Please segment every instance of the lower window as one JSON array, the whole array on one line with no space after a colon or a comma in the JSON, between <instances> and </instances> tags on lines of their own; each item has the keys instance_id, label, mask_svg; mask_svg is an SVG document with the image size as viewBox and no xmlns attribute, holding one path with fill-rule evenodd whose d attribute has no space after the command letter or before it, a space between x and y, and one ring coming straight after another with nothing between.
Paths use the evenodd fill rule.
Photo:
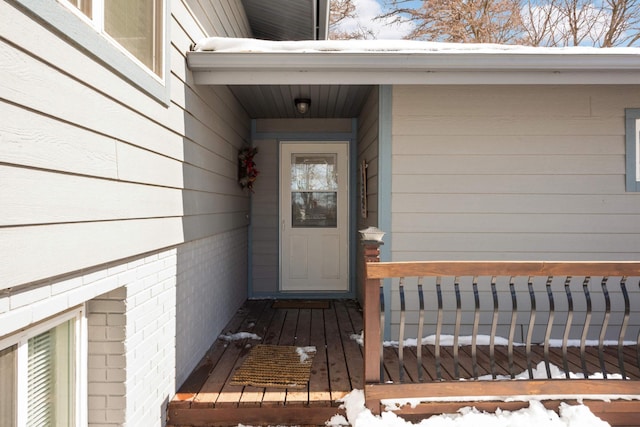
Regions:
<instances>
[{"instance_id":1,"label":"lower window","mask_svg":"<svg viewBox=\"0 0 640 427\"><path fill-rule=\"evenodd\" d=\"M11 337L0 341L0 415L0 425L31 426L79 426L80 364L79 340L82 312L77 310L57 317L26 331L18 336Z\"/></svg>"}]
</instances>

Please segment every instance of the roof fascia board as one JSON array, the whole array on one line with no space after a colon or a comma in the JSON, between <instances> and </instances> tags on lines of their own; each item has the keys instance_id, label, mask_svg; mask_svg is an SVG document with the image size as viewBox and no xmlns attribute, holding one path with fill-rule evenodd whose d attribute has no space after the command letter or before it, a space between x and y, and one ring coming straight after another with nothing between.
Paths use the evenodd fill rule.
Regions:
<instances>
[{"instance_id":1,"label":"roof fascia board","mask_svg":"<svg viewBox=\"0 0 640 427\"><path fill-rule=\"evenodd\" d=\"M479 53L433 53L425 54L397 53L289 53L187 52L187 61L197 84L530 84L640 84L640 56L619 54L573 54L569 55L549 54Z\"/></svg>"},{"instance_id":2,"label":"roof fascia board","mask_svg":"<svg viewBox=\"0 0 640 427\"><path fill-rule=\"evenodd\" d=\"M326 85L344 84L355 85L383 85L406 84L445 85L485 84L496 85L602 85L640 85L640 77L637 72L626 71L605 73L572 71L555 72L487 71L432 71L416 72L344 71L326 72L314 71L310 72L304 71L254 71L197 71L193 73L195 84L202 85L305 85L309 84Z\"/></svg>"}]
</instances>

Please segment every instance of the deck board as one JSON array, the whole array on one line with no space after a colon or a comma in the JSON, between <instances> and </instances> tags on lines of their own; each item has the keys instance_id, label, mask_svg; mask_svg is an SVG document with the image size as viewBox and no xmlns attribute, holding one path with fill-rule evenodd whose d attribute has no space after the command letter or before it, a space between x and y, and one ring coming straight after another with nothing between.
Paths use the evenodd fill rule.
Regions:
<instances>
[{"instance_id":1,"label":"deck board","mask_svg":"<svg viewBox=\"0 0 640 427\"><path fill-rule=\"evenodd\" d=\"M362 311L354 300L333 300L328 308L273 309L271 301L258 301L250 300L236 313L222 333L250 332L260 336L260 340L247 339L232 341L216 340L169 405L169 426L235 426L239 424L260 425L290 424L290 420L306 420L309 425L321 425L333 415L345 412L340 409L338 400L354 389L364 389L363 372L363 349L351 336L362 332ZM317 350L312 366L308 389L265 388L245 386L233 386L229 384L235 370L239 368L252 347L258 344L315 346ZM424 345L422 349L422 360L418 363L415 347L404 348L404 381L418 382L418 364L423 372L423 383L437 381L434 345ZM387 376L398 383L399 375L398 348L385 347L384 351L385 371ZM442 379L446 381L454 379L453 349L449 346L440 346ZM633 379L640 379L635 346L624 347L625 373ZM510 375L507 347L495 346L495 370L497 375ZM471 347L459 347L460 377L472 378ZM478 375L490 374L489 346L477 346L477 358L480 365ZM513 372L516 376L528 368L524 347L514 347ZM616 347L605 347L606 371L617 372L618 353ZM599 372L598 349L592 347L587 350L586 360L589 373ZM567 350L570 357L569 369L573 372L582 372L579 348L572 347ZM562 348L550 348L549 361L562 369ZM544 359L544 348L533 345L532 368Z\"/></svg>"},{"instance_id":2,"label":"deck board","mask_svg":"<svg viewBox=\"0 0 640 427\"><path fill-rule=\"evenodd\" d=\"M341 325L339 325L335 310L329 309L324 312L325 328L328 369L330 384L331 401L335 401L341 399L352 390L351 384L348 371L341 339Z\"/></svg>"},{"instance_id":3,"label":"deck board","mask_svg":"<svg viewBox=\"0 0 640 427\"><path fill-rule=\"evenodd\" d=\"M310 378L309 395L309 406L331 406L332 401L331 398L328 367L327 360L325 331L324 324L324 310L312 310L310 314L310 344L316 347L317 351L313 363Z\"/></svg>"},{"instance_id":4,"label":"deck board","mask_svg":"<svg viewBox=\"0 0 640 427\"><path fill-rule=\"evenodd\" d=\"M349 308L344 304L334 304L334 308L340 329L340 335L347 367L349 377L352 389L362 389L363 387L362 349L358 343L352 337L353 335L359 333L360 329L357 325L353 323L353 319L349 312Z\"/></svg>"}]
</instances>

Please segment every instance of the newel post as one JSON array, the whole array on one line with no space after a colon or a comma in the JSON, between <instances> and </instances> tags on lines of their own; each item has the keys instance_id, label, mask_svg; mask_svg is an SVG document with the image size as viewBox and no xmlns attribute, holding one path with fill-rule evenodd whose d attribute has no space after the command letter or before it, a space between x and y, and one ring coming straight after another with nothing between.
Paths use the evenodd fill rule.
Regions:
<instances>
[{"instance_id":1,"label":"newel post","mask_svg":"<svg viewBox=\"0 0 640 427\"><path fill-rule=\"evenodd\" d=\"M368 264L380 262L380 246L383 245L382 238L385 233L373 226L360 231L364 257L363 323L364 327L363 339L364 343L364 366L365 400L366 398L366 384L381 383L381 362L382 354L381 350L380 295L381 279L369 279L368 274ZM366 402L367 406L375 413L379 413L379 402Z\"/></svg>"}]
</instances>

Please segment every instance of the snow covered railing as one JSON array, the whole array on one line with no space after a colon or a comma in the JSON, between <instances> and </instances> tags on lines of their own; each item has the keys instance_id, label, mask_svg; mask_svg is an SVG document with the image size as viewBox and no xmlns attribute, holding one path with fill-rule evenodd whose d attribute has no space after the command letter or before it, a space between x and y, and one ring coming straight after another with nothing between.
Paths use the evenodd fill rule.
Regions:
<instances>
[{"instance_id":1,"label":"snow covered railing","mask_svg":"<svg viewBox=\"0 0 640 427\"><path fill-rule=\"evenodd\" d=\"M549 399L580 399L587 395L594 399L610 399L613 395L633 400L640 399L640 321L640 262L565 262L461 261L379 262L379 243L364 242L365 272L364 305L364 361L365 393L368 408L376 411L383 399L417 399L423 401L474 401L509 396L536 396ZM385 343L385 306L391 306L392 316L393 343ZM463 356L464 352L466 376L460 374ZM445 346L448 372L443 376ZM389 362L390 355L397 355L397 361ZM410 355L411 367L407 365L406 355ZM385 344L395 346L392 353ZM399 371L389 373L390 366ZM384 280L390 281L385 291ZM526 360L523 372L521 360ZM406 350L409 344L416 349ZM432 368L426 376L429 363ZM459 381L465 379L483 381Z\"/></svg>"}]
</instances>

